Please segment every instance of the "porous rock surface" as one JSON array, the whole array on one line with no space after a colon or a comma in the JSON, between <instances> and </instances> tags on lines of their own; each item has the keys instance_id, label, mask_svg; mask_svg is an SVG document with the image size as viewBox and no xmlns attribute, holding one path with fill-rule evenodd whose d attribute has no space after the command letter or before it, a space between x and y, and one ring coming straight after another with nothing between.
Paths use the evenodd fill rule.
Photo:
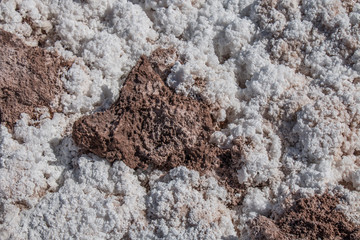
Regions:
<instances>
[{"instance_id":1,"label":"porous rock surface","mask_svg":"<svg viewBox=\"0 0 360 240\"><path fill-rule=\"evenodd\" d=\"M360 229L347 219L343 212L336 208L340 201L340 196L332 195L326 193L322 195L318 195L308 198L301 198L295 201L292 207L287 208L284 214L275 220L270 219L264 216L260 216L251 221L252 229L252 239L271 239L275 240L298 239L360 239Z\"/></svg>"},{"instance_id":2,"label":"porous rock surface","mask_svg":"<svg viewBox=\"0 0 360 240\"><path fill-rule=\"evenodd\" d=\"M143 56L130 73L120 93L120 97L108 110L83 117L76 121L73 127L73 139L78 146L110 161L123 160L130 168L146 168L150 165L161 170L169 170L178 166L185 166L203 173L214 171L219 180L230 186L230 192L239 187L236 177L236 173L232 169L231 154L239 153L238 144L232 150L219 148L209 142L211 133L215 131L215 124L211 115L212 109L204 101L177 94L165 84L165 80L177 58L176 51L172 49L158 49L149 57Z\"/></svg>"},{"instance_id":3,"label":"porous rock surface","mask_svg":"<svg viewBox=\"0 0 360 240\"><path fill-rule=\"evenodd\" d=\"M50 108L51 104L55 97L62 93L63 89L63 84L59 77L62 68L70 63L64 61L61 57L38 47L31 47L26 45L18 38L14 35L0 29L0 120L3 123L12 131L15 123L19 118L21 113L26 113L34 118L34 109L40 107L46 107ZM54 107L52 111L56 110Z\"/></svg>"}]
</instances>

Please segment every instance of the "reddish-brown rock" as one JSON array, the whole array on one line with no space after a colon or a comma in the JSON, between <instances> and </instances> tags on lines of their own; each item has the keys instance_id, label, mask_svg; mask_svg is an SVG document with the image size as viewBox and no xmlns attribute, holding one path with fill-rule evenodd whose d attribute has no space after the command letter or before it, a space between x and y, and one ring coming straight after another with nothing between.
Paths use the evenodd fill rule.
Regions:
<instances>
[{"instance_id":1,"label":"reddish-brown rock","mask_svg":"<svg viewBox=\"0 0 360 240\"><path fill-rule=\"evenodd\" d=\"M296 201L294 205L286 210L285 213L276 220L272 220L263 216L261 216L255 219L250 223L251 229L252 239L307 239L311 240L324 239L360 239L360 228L349 221L341 211L336 208L339 203L339 196L334 196L327 193L322 195L316 195L310 198L301 198Z\"/></svg>"},{"instance_id":2,"label":"reddish-brown rock","mask_svg":"<svg viewBox=\"0 0 360 240\"><path fill-rule=\"evenodd\" d=\"M122 160L131 168L146 168L150 165L158 169L167 170L182 165L203 172L211 172L216 174L222 182L232 186L227 189L231 191L239 187L236 178L236 174L231 157L231 150L225 150L209 143L209 139L215 128L215 124L212 118L210 106L203 101L177 94L164 83L177 57L174 49L158 49L150 57L142 56L127 78L120 92L119 98L108 110L80 118L73 126L73 139L78 146L111 161Z\"/></svg>"},{"instance_id":3,"label":"reddish-brown rock","mask_svg":"<svg viewBox=\"0 0 360 240\"><path fill-rule=\"evenodd\" d=\"M26 45L18 38L13 34L0 30L0 121L3 123L12 131L14 124L19 118L21 113L26 113L33 117L34 109L38 107L50 107L51 102L63 91L63 85L59 75L64 67L68 65L62 58L39 47L31 47ZM49 109L52 111L56 109Z\"/></svg>"}]
</instances>

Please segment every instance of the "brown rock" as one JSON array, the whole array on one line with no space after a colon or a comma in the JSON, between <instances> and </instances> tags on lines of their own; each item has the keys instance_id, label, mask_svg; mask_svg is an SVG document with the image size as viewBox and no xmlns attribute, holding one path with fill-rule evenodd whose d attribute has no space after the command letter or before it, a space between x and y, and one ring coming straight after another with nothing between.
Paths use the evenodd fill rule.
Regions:
<instances>
[{"instance_id":1,"label":"brown rock","mask_svg":"<svg viewBox=\"0 0 360 240\"><path fill-rule=\"evenodd\" d=\"M62 68L70 64L55 54L46 51L38 47L31 47L26 45L18 38L13 34L0 30L0 96L0 121L6 125L11 131L15 123L19 118L21 113L26 113L34 118L34 109L38 107L46 107L50 108L50 103L54 100L56 96L62 92L63 88L62 82L59 78ZM49 109L53 111L57 109Z\"/></svg>"},{"instance_id":2,"label":"brown rock","mask_svg":"<svg viewBox=\"0 0 360 240\"><path fill-rule=\"evenodd\" d=\"M150 57L142 56L127 78L121 91L119 98L107 111L99 112L81 118L73 125L73 138L76 144L89 151L110 161L122 160L131 168L146 168L150 165L158 169L167 170L182 165L201 172L214 172L225 183L229 190L236 192L235 188L239 188L235 170L231 158L231 150L225 150L209 143L210 134L215 130L215 125L211 115L211 108L205 102L177 94L164 83L177 57L175 49L158 49Z\"/></svg>"},{"instance_id":3,"label":"brown rock","mask_svg":"<svg viewBox=\"0 0 360 240\"><path fill-rule=\"evenodd\" d=\"M251 233L253 239L355 239L360 239L360 228L348 220L344 214L335 207L339 204L339 196L333 196L328 193L321 195L317 195L310 198L299 198L292 207L287 209L283 215L279 217L276 221L262 216L252 221L250 224L252 230ZM261 238L261 236L279 236L274 238Z\"/></svg>"}]
</instances>

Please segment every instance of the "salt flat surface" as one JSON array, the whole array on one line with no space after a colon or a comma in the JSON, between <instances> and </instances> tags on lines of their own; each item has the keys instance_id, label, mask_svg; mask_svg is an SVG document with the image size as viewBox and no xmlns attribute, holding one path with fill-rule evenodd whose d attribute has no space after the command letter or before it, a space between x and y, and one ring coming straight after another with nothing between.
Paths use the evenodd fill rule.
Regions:
<instances>
[{"instance_id":1,"label":"salt flat surface","mask_svg":"<svg viewBox=\"0 0 360 240\"><path fill-rule=\"evenodd\" d=\"M50 51L57 51L65 58L74 62L71 68L62 75L65 88L60 100L64 110L50 118L47 112L35 126L27 114L23 114L11 133L2 125L0 133L0 239L117 239L121 238L142 239L249 239L247 221L259 216L282 211L282 201L296 193L305 196L336 190L345 196L345 201L338 206L350 220L360 223L360 39L360 4L355 1L326 0L280 1L225 0L200 1L188 0L129 1L123 0L54 1L48 0L10 0L0 2L0 28L15 34L32 46L41 46ZM231 146L233 139L242 138L248 142L239 161L238 180L245 188L242 202L236 207L229 205L226 190L213 178L179 166L166 173L157 170L133 171L120 160L112 164L91 154L83 154L74 143L71 137L72 124L82 115L105 109L116 100L125 78L141 55L148 55L159 47L175 47L182 59L175 64L167 80L168 85L181 94L190 95L199 94L216 109L213 114L222 128L212 134L211 142L225 148Z\"/></svg>"}]
</instances>

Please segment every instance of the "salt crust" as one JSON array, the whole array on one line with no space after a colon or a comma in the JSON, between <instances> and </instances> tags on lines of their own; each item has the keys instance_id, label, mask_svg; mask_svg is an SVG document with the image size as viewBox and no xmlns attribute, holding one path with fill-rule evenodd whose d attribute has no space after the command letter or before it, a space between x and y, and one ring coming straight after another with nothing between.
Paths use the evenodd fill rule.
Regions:
<instances>
[{"instance_id":1,"label":"salt crust","mask_svg":"<svg viewBox=\"0 0 360 240\"><path fill-rule=\"evenodd\" d=\"M58 50L65 58L75 60L73 67L62 76L67 91L62 97L65 114L56 114L51 120L45 114L37 127L32 126L26 114L18 123L12 136L1 126L0 172L0 210L1 238L47 238L57 236L61 238L90 237L102 239L117 236L152 238L162 237L185 238L197 237L216 238L239 235L244 228L246 221L259 214L268 214L271 210L280 211L277 203L292 193L312 194L334 188L346 195L349 204L340 206L350 218L358 222L360 180L359 159L360 65L359 38L360 4L352 4L351 11L338 0L270 1L181 1L177 0L149 1L89 1L79 2L67 1L11 0L0 2L0 27L18 35L31 45L37 45L44 35L48 36L44 44L50 50ZM80 155L68 135L71 124L82 114L107 106L115 100L122 82L141 54L149 54L157 46L175 46L184 60L176 63L167 83L183 94L201 93L204 98L219 109L214 115L224 127L213 134L212 141L227 148L235 137L248 139L239 174L239 181L248 187L243 203L235 213L225 207L225 191L210 179L200 181L198 174L179 167L162 178L149 181L148 190L141 186L141 178L119 161L112 166L92 156ZM200 221L202 214L209 214L211 223ZM144 179L153 178L155 172L143 175ZM206 82L203 88L198 87L198 81ZM210 188L212 193L206 197Z\"/></svg>"}]
</instances>

